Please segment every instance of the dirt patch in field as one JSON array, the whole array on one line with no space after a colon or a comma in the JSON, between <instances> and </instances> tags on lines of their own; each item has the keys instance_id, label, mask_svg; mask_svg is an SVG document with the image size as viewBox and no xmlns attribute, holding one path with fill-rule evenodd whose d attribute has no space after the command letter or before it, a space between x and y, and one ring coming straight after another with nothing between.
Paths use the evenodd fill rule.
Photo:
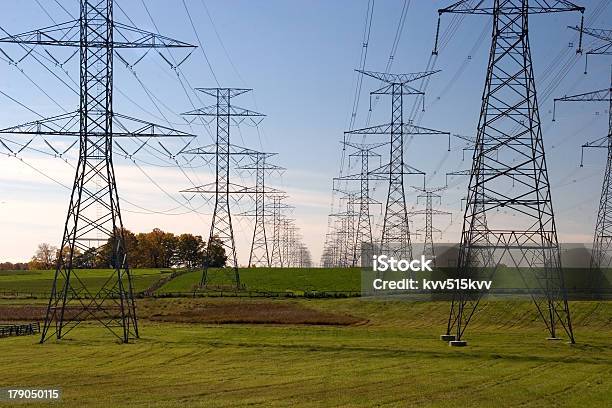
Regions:
<instances>
[{"instance_id":1,"label":"dirt patch in field","mask_svg":"<svg viewBox=\"0 0 612 408\"><path fill-rule=\"evenodd\" d=\"M17 321L39 321L44 319L46 312L46 306L13 305L0 305L0 322Z\"/></svg>"},{"instance_id":2,"label":"dirt patch in field","mask_svg":"<svg viewBox=\"0 0 612 408\"><path fill-rule=\"evenodd\" d=\"M308 325L353 325L365 323L366 320L345 314L320 311L289 301L257 301L245 300L241 301L229 300L218 301L200 300L175 302L170 304L149 302L142 307L141 317L155 321L195 323L230 324L285 324Z\"/></svg>"},{"instance_id":3,"label":"dirt patch in field","mask_svg":"<svg viewBox=\"0 0 612 408\"><path fill-rule=\"evenodd\" d=\"M306 325L356 325L366 323L367 320L346 314L321 311L307 307L297 302L282 300L233 300L225 299L221 300L199 299L163 299L153 300L148 299L137 301L137 313L139 318L154 321L186 323L237 324L283 324ZM0 305L0 322L23 321L43 321L46 313L46 305L10 305ZM71 306L65 312L65 318L69 319L81 311L79 307ZM81 320L90 320L92 316L88 313L80 313ZM119 315L116 310L112 315Z\"/></svg>"},{"instance_id":4,"label":"dirt patch in field","mask_svg":"<svg viewBox=\"0 0 612 408\"><path fill-rule=\"evenodd\" d=\"M25 321L43 321L46 315L47 305L0 305L0 322ZM115 305L111 305L104 313L93 308L93 307L86 311L82 307L76 306L67 306L64 312L64 318L68 320L77 316L81 320L92 320L96 315L100 318L115 317L120 316L120 309Z\"/></svg>"}]
</instances>

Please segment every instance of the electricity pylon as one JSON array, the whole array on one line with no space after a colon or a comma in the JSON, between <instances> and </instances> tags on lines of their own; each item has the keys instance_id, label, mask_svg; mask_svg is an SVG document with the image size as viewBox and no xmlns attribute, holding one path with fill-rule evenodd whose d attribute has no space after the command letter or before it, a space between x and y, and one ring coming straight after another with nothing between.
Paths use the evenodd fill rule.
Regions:
<instances>
[{"instance_id":1,"label":"electricity pylon","mask_svg":"<svg viewBox=\"0 0 612 408\"><path fill-rule=\"evenodd\" d=\"M370 248L373 244L373 239L370 210L371 205L380 203L371 197L369 184L370 178L370 158L381 158L380 154L373 151L387 144L388 143L367 144L344 141L343 144L356 150L349 154L349 168L351 159L357 159L359 162L359 173L342 176L334 179L334 181L345 182L359 182L360 187L358 197L354 200L353 204L358 206L357 220L355 230L354 239L350 243L351 266L355 267L361 259L363 248Z\"/></svg>"},{"instance_id":2,"label":"electricity pylon","mask_svg":"<svg viewBox=\"0 0 612 408\"><path fill-rule=\"evenodd\" d=\"M344 196L340 198L340 202L345 202L345 211L330 214L329 217L336 220L339 225L334 231L337 242L338 252L339 258L336 266L341 267L355 266L352 262L354 254L355 238L356 233L355 220L358 219L359 213L354 210L359 193L351 191L340 191L344 193Z\"/></svg>"},{"instance_id":3,"label":"electricity pylon","mask_svg":"<svg viewBox=\"0 0 612 408\"><path fill-rule=\"evenodd\" d=\"M210 118L215 122L216 132L216 142L212 145L184 151L185 154L208 155L215 158L215 182L181 191L206 194L214 194L215 201L209 237L200 285L200 287L206 286L208 282L209 261L211 257L211 242L218 239L228 254L229 261L234 272L233 278L236 289L240 288L240 280L231 213L231 195L255 194L254 189L231 182L231 156L256 156L259 152L230 144L230 124L238 125L249 119L255 127L259 124L265 115L236 106L231 103L233 98L250 91L252 89L230 88L195 88L199 91L216 99L216 104L200 108L184 113L187 116Z\"/></svg>"},{"instance_id":4,"label":"electricity pylon","mask_svg":"<svg viewBox=\"0 0 612 408\"><path fill-rule=\"evenodd\" d=\"M249 255L249 267L271 267L271 260L266 232L266 218L267 212L265 196L269 194L278 194L282 192L266 186L266 175L275 172L281 172L285 170L284 168L267 162L267 159L278 153L272 153L256 152L253 163L236 167L240 170L246 170L254 172L256 181L255 190L255 210L250 212L245 212L238 215L254 217L254 226L251 247Z\"/></svg>"},{"instance_id":5,"label":"electricity pylon","mask_svg":"<svg viewBox=\"0 0 612 408\"><path fill-rule=\"evenodd\" d=\"M444 190L446 187L424 189L415 187L416 190L422 192L417 197L417 204L419 198L424 199L425 201L425 210L417 210L409 212L409 216L420 215L425 215L425 227L421 229L417 230L417 232L421 232L425 234L423 254L426 258L432 260L432 265L435 265L435 255L433 237L434 232L442 235L442 231L439 229L433 226L433 215L450 215L452 220L452 213L435 209L433 207L434 199L437 199L440 204L441 202L441 195L437 194L437 192Z\"/></svg>"},{"instance_id":6,"label":"electricity pylon","mask_svg":"<svg viewBox=\"0 0 612 408\"><path fill-rule=\"evenodd\" d=\"M294 223L295 219L284 217L281 221L282 236L281 237L281 250L283 262L285 267L291 267L295 266L294 264L292 247L295 236L295 227Z\"/></svg>"},{"instance_id":7,"label":"electricity pylon","mask_svg":"<svg viewBox=\"0 0 612 408\"><path fill-rule=\"evenodd\" d=\"M351 135L390 135L390 143L389 162L382 166L369 172L369 178L388 182L388 189L380 243L382 253L400 259L412 259L412 250L404 184L404 175L424 175L425 173L407 164L404 158L404 140L406 136L421 135L448 135L450 141L450 133L421 127L404 121L403 106L404 95L418 95L423 96L424 92L411 87L409 83L433 74L438 71L431 71L403 74L395 74L366 71L358 71L383 83L382 87L370 93L370 95L391 95L391 122L386 124L353 130L345 132L345 140L350 141Z\"/></svg>"},{"instance_id":8,"label":"electricity pylon","mask_svg":"<svg viewBox=\"0 0 612 408\"><path fill-rule=\"evenodd\" d=\"M586 148L602 148L607 149L607 160L603 180L594 235L590 265L590 269L609 268L612 263L612 150L612 71L609 88L554 99L556 112L556 102L607 102L608 106L608 134L593 141L585 143L582 147L582 152ZM581 167L583 166L581 156Z\"/></svg>"},{"instance_id":9,"label":"electricity pylon","mask_svg":"<svg viewBox=\"0 0 612 408\"><path fill-rule=\"evenodd\" d=\"M290 231L291 243L290 253L291 253L290 257L292 260L292 265L295 267L302 268L306 266L305 263L304 255L308 253L308 258L310 258L308 249L307 249L302 240L302 234L300 234L300 228L296 226L292 226Z\"/></svg>"},{"instance_id":10,"label":"electricity pylon","mask_svg":"<svg viewBox=\"0 0 612 408\"><path fill-rule=\"evenodd\" d=\"M301 268L308 268L312 267L312 263L311 256L310 252L307 247L302 244L299 247L299 265L297 265Z\"/></svg>"},{"instance_id":11,"label":"electricity pylon","mask_svg":"<svg viewBox=\"0 0 612 408\"><path fill-rule=\"evenodd\" d=\"M271 258L271 266L276 267L284 267L284 260L282 252L282 229L283 211L294 209L294 207L281 201L285 200L288 196L282 192L277 194L274 194L269 197L271 202L265 206L272 214L272 224L273 228Z\"/></svg>"},{"instance_id":12,"label":"electricity pylon","mask_svg":"<svg viewBox=\"0 0 612 408\"><path fill-rule=\"evenodd\" d=\"M113 60L119 49L193 48L192 45L116 22L113 18L113 0L80 0L80 18L45 28L1 38L0 43L14 43L23 46L53 46L78 48L80 60L80 105L77 111L27 123L0 131L2 133L73 136L79 138L79 157L51 292L40 342L44 342L54 336L59 340L86 319L95 319L123 342L139 336L130 270L114 170L112 148L116 138L134 137L189 136L185 133L115 113L113 107ZM88 288L75 271L79 259L91 258L104 256L114 272L96 292Z\"/></svg>"},{"instance_id":13,"label":"electricity pylon","mask_svg":"<svg viewBox=\"0 0 612 408\"><path fill-rule=\"evenodd\" d=\"M299 267L298 250L298 244L299 238L298 231L298 227L291 223L288 227L288 240L289 244L288 251L288 257L290 266L295 267Z\"/></svg>"},{"instance_id":14,"label":"electricity pylon","mask_svg":"<svg viewBox=\"0 0 612 408\"><path fill-rule=\"evenodd\" d=\"M287 267L302 267L309 266L311 262L310 259L310 253L304 244L303 244L301 235L299 232L299 228L293 223L293 219L284 218L282 221L283 229L283 236L282 240L283 244L283 261Z\"/></svg>"},{"instance_id":15,"label":"electricity pylon","mask_svg":"<svg viewBox=\"0 0 612 408\"><path fill-rule=\"evenodd\" d=\"M606 89L555 99L555 103L553 111L553 122L555 119L556 101L603 102L608 102L608 135L582 145L581 164L582 168L585 148L607 148L607 161L605 169L594 235L590 265L591 270L610 267L612 263L612 137L612 69L611 67L610 87ZM568 27L574 30L579 31L581 35L585 34L598 40L594 46L585 52L585 74L587 73L588 55L612 55L612 30L586 27Z\"/></svg>"},{"instance_id":16,"label":"electricity pylon","mask_svg":"<svg viewBox=\"0 0 612 408\"><path fill-rule=\"evenodd\" d=\"M449 13L493 15L493 35L469 182L457 271L460 278L481 270L492 277L503 261L522 277L526 266L538 281L532 297L538 312L545 323L552 339L557 339L557 325L561 325L573 344L574 337L561 267L560 254L545 157L528 34L528 16L532 14L585 10L567 1L496 0L479 2L473 7L471 1L463 0L439 11L440 15ZM454 295L443 340L451 340L451 345L461 346L467 344L462 337L484 293L461 291ZM437 53L437 39L433 53Z\"/></svg>"},{"instance_id":17,"label":"electricity pylon","mask_svg":"<svg viewBox=\"0 0 612 408\"><path fill-rule=\"evenodd\" d=\"M334 221L332 217L328 217L328 231L325 236L325 240L323 252L321 258L321 265L326 268L338 266L339 262L337 255L338 249L335 241L336 239Z\"/></svg>"}]
</instances>

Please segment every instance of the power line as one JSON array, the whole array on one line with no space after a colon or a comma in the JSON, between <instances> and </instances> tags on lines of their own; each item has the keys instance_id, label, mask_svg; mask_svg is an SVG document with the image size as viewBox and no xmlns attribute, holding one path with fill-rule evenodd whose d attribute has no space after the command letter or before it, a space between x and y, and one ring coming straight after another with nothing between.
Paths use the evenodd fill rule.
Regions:
<instances>
[{"instance_id":1,"label":"power line","mask_svg":"<svg viewBox=\"0 0 612 408\"><path fill-rule=\"evenodd\" d=\"M196 29L192 18L186 3L185 4L185 0L182 0L182 3L187 14L192 28L197 39L200 50L201 50L206 62L213 77L217 86L220 86L219 82L214 71L209 59L205 51L202 43L199 36L197 29Z\"/></svg>"}]
</instances>

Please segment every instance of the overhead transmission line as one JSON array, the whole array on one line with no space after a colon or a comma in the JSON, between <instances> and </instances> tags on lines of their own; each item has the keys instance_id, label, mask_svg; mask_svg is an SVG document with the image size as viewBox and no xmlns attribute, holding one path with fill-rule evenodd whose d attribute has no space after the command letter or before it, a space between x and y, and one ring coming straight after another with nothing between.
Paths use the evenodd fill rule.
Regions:
<instances>
[{"instance_id":1,"label":"overhead transmission line","mask_svg":"<svg viewBox=\"0 0 612 408\"><path fill-rule=\"evenodd\" d=\"M358 65L360 71L364 71L366 66L372 23L373 11L374 13L375 0L368 0L362 37L360 55ZM352 108L349 117L349 129L353 128L356 118L360 99L363 80L363 74L360 72L356 72L354 77L355 79L355 88L353 94ZM339 171L339 177L342 177L346 158L346 145L342 143ZM336 213L335 205L337 198L337 194L336 189L332 188L330 203L330 214ZM332 216L327 217L326 243L332 229Z\"/></svg>"},{"instance_id":2,"label":"overhead transmission line","mask_svg":"<svg viewBox=\"0 0 612 408\"><path fill-rule=\"evenodd\" d=\"M235 72L241 81L244 82L244 81L228 52L221 38L208 9L203 1L202 4L214 30L218 40ZM183 0L183 5L192 25L192 27L199 43L201 43L198 33L193 24L193 17L187 5ZM217 84L219 84L211 63L202 46L200 48L203 54ZM157 25L145 2L140 0L152 23L157 31ZM260 148L263 149L263 145L261 139L261 129L258 124L256 127ZM171 52L168 49L167 51L175 63L173 69L179 73L178 65ZM184 169L179 164L179 168L185 177L188 178L192 185L196 186L186 173ZM237 127L238 132L242 143L244 145L244 139L241 127ZM242 221L239 217L238 219L240 227L244 230ZM213 137L209 130L208 126L203 122L207 131ZM239 174L240 179L244 182L243 174ZM182 77L186 77L183 73Z\"/></svg>"},{"instance_id":3,"label":"overhead transmission line","mask_svg":"<svg viewBox=\"0 0 612 408\"><path fill-rule=\"evenodd\" d=\"M187 14L188 18L197 40L200 50L201 50L206 62L213 77L217 85L220 86L219 82L208 57L206 53L203 45L193 21L191 14L184 0L181 1Z\"/></svg>"}]
</instances>

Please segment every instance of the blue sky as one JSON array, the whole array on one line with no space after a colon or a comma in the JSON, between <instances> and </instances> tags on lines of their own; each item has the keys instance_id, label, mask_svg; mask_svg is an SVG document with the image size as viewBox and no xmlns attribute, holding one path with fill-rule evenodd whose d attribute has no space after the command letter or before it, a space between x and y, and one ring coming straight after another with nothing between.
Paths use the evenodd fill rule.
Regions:
<instances>
[{"instance_id":1,"label":"blue sky","mask_svg":"<svg viewBox=\"0 0 612 408\"><path fill-rule=\"evenodd\" d=\"M331 201L331 179L338 174L341 151L339 142L349 122L368 0L304 1L184 0L197 32L197 38L182 0L145 0L148 10L161 34L204 46L180 66L183 84L202 87L225 86L254 88L254 92L235 99L238 105L265 113L267 117L259 128L233 129L233 142L278 153L277 162L289 170L273 184L290 192L296 220L316 261L321 253ZM557 122L551 123L552 98L609 86L610 57L591 57L587 76L583 75L584 57L575 58L571 42L577 43L576 34L565 26L579 23L577 12L531 17L530 34L558 230L561 240L590 242L605 158L604 151L588 151L584 168L579 169L580 145L607 133L607 105L570 103L558 107ZM30 152L22 156L24 161L7 157L0 158L0 222L3 232L0 239L0 260L28 260L39 242L59 243L70 191L43 177L24 162L70 186L74 172L67 163ZM483 16L466 16L440 52L434 68L442 70L428 84L422 125L467 135L475 133L489 47L491 18ZM116 168L119 192L128 201L122 204L125 226L138 232L157 227L177 233L186 232L208 235L210 206L198 197L188 206L178 191L191 185L181 170L147 165L156 159L144 151L139 167L118 158ZM133 73L115 60L115 111L187 130L178 113L213 102L207 97L184 92L174 71L153 51L135 65ZM69 111L77 107L78 97L36 62L28 58L16 67L0 61L0 90L46 116L61 113L60 106ZM392 72L424 71L431 56L438 10L451 1L412 1L393 62ZM444 185L446 172L469 167L469 153L462 162L461 143L453 142L453 152L447 153L445 138L413 141L406 151L408 163L428 172L430 185ZM404 0L379 0L375 2L366 68L383 72L388 61ZM71 19L55 1L5 0L0 26L12 34ZM445 230L444 241L457 241L460 233L460 201L468 181L456 179L443 198L441 208L455 213L453 225L441 218L438 227ZM130 23L123 12L141 29L156 30L141 1L116 0L115 20ZM5 127L34 119L32 113L1 95L0 126ZM595 17L589 12L603 2L596 0L579 3L587 7L586 21L597 28L612 20L612 7L607 6ZM237 220L237 236L241 262L247 255L250 220ZM368 104L367 92L378 83L365 79L355 126L364 127ZM374 109L372 124L388 122L388 100L380 100ZM193 181L210 182L210 169L206 166L186 170ZM65 64L68 76L56 67L52 70L64 79L79 77L74 58ZM60 0L61 5L74 16L79 12L77 0ZM200 145L212 142L209 134L200 127L194 127ZM4 44L1 48L14 59L24 54L18 47ZM140 214L141 207L156 211L172 209L171 215ZM71 55L69 50L50 49L58 61ZM129 61L136 61L144 52L120 52ZM443 17L441 29L449 27L452 16ZM172 55L180 61L187 53L173 50ZM567 75L557 75L569 60ZM416 196L410 192L408 203L415 206ZM179 142L167 141L168 147L179 148ZM154 104L136 78L146 85Z\"/></svg>"}]
</instances>

